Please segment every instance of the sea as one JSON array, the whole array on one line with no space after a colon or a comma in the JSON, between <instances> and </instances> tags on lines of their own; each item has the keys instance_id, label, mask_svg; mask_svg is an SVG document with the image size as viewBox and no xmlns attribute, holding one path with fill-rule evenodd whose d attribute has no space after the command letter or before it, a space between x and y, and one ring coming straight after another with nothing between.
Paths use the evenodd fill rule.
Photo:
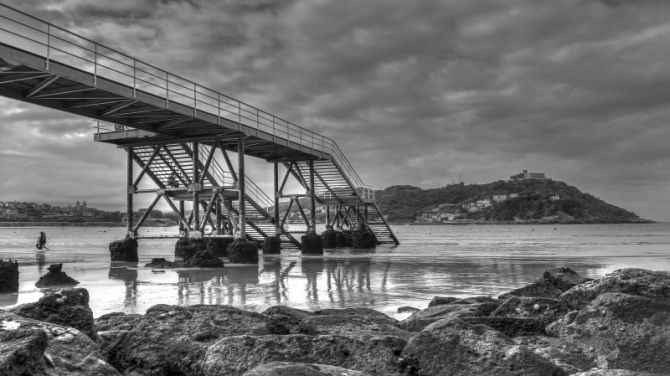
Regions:
<instances>
[{"instance_id":1,"label":"sea","mask_svg":"<svg viewBox=\"0 0 670 376\"><path fill-rule=\"evenodd\" d=\"M175 239L140 239L139 244L139 263L110 262L108 243L124 237L126 229L118 227L0 227L0 259L19 260L20 286L18 293L0 295L0 308L8 308L37 300L50 290L35 287L35 283L51 264L62 263L64 271L89 291L91 308L95 317L112 312L142 313L155 304L181 305L222 304L259 312L275 305L283 305L310 310L329 308L368 307L400 319L408 315L397 311L402 306L424 308L435 295L462 297L480 295L496 296L534 281L547 269L566 266L587 277L598 278L617 269L630 268L670 271L670 223L646 224L568 225L399 225L392 226L400 241L400 246L381 246L371 250L326 249L323 256L302 256L298 250L283 250L281 255L261 255L259 265L234 265L226 262L222 269L157 269L143 266L153 258L160 257L173 260ZM46 231L48 251L37 251L35 244L40 231ZM149 235L158 236L176 232L174 228L148 228Z\"/></svg>"}]
</instances>

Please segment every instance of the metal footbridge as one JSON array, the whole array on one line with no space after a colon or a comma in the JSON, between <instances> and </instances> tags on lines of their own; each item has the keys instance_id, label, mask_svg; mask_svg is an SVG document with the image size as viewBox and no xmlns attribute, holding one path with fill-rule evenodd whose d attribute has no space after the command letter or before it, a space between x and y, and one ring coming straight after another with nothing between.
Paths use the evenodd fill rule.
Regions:
<instances>
[{"instance_id":1,"label":"metal footbridge","mask_svg":"<svg viewBox=\"0 0 670 376\"><path fill-rule=\"evenodd\" d=\"M149 213L162 198L179 217L181 236L196 231L210 237L225 236L233 232L239 236L260 240L270 236L280 236L285 246L300 246L296 236L302 231L289 230L289 219L297 213L308 233L315 231L317 203L326 211L328 225L342 229L355 229L365 225L372 230L380 243L398 244L398 240L375 202L373 189L365 185L335 141L234 98L191 81L0 3L0 95L97 120L95 141L113 144L127 151L127 197L128 229L131 236L142 236L140 230ZM268 195L245 174L245 155L260 158L274 165L274 190ZM139 194L155 195L151 204L142 215L133 215L133 196ZM294 194L283 193L288 179L297 181L306 193ZM153 188L144 188L144 181L152 182ZM236 161L229 153L236 152Z\"/></svg>"}]
</instances>

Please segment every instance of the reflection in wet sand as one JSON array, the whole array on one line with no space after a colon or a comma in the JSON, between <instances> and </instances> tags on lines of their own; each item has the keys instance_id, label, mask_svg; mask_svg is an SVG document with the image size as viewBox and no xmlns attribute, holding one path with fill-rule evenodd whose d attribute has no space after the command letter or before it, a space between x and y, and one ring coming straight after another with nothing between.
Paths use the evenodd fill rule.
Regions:
<instances>
[{"instance_id":1,"label":"reflection in wet sand","mask_svg":"<svg viewBox=\"0 0 670 376\"><path fill-rule=\"evenodd\" d=\"M113 264L109 270L109 279L123 280L126 288L124 308L134 311L138 301L143 299L142 288L158 290L162 299L153 303L188 305L197 304L221 304L259 310L275 305L286 305L313 310L325 308L338 308L364 306L394 312L399 305L413 305L423 308L434 295L468 296L473 295L498 295L514 287L519 287L539 277L547 268L569 266L587 276L603 267L597 263L570 264L560 260L539 262L533 259L491 259L459 257L440 261L379 257L374 253L366 254L338 251L319 257L283 256L261 257L259 265L228 265L220 269L188 269L166 270L165 274L149 274L149 269L145 270L138 292L138 265ZM174 290L176 295L160 293Z\"/></svg>"},{"instance_id":2,"label":"reflection in wet sand","mask_svg":"<svg viewBox=\"0 0 670 376\"><path fill-rule=\"evenodd\" d=\"M36 257L36 261L38 268L38 272L41 276L43 274L45 263L45 251L43 250L39 250L35 252Z\"/></svg>"},{"instance_id":3,"label":"reflection in wet sand","mask_svg":"<svg viewBox=\"0 0 670 376\"><path fill-rule=\"evenodd\" d=\"M108 275L109 279L123 281L125 285L125 296L123 306L127 309L134 309L137 304L137 299L138 291L137 284L138 276L137 263L127 262L129 263L121 262L113 262L110 266Z\"/></svg>"}]
</instances>

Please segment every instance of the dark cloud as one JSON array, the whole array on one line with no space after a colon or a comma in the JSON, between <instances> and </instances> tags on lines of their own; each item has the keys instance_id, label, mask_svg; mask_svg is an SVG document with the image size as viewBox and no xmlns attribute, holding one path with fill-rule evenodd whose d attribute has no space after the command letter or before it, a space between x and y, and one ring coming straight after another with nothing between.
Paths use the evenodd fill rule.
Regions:
<instances>
[{"instance_id":1,"label":"dark cloud","mask_svg":"<svg viewBox=\"0 0 670 376\"><path fill-rule=\"evenodd\" d=\"M504 178L523 168L540 171L588 190L597 196L655 219L670 219L667 209L650 203L663 201L670 185L667 170L670 109L664 104L670 93L670 21L670 4L663 1L498 0L483 2L452 0L411 2L386 0L354 1L261 0L247 1L162 0L95 2L80 0L54 0L47 2L14 1L15 6L142 59L239 98L337 140L366 181L374 185L407 184L439 187L460 177L472 183ZM101 186L98 200L122 207L123 154L110 146L92 143L85 119L4 100L0 108L6 117L0 128L5 136L0 142L3 177L27 164L47 175L59 165L75 166L90 176L85 185ZM12 185L3 185L3 192L31 192L23 187L30 179L14 178ZM87 194L82 183L59 187L72 196ZM255 177L264 184L271 182L260 169ZM31 155L20 163L17 155Z\"/></svg>"}]
</instances>

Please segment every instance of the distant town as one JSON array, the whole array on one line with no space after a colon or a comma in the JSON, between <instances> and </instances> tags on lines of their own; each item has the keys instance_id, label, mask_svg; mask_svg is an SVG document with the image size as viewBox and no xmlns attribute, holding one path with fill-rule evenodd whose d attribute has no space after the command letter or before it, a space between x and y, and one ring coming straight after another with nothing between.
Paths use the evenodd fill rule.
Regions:
<instances>
[{"instance_id":1,"label":"distant town","mask_svg":"<svg viewBox=\"0 0 670 376\"><path fill-rule=\"evenodd\" d=\"M0 201L0 222L63 222L76 224L77 223L91 222L122 223L125 217L125 213L118 211L105 211L90 207L87 205L86 201L73 203L62 207L43 203L39 203L19 201Z\"/></svg>"},{"instance_id":2,"label":"distant town","mask_svg":"<svg viewBox=\"0 0 670 376\"><path fill-rule=\"evenodd\" d=\"M490 209L495 205L501 204L512 199L517 199L521 197L520 193L500 193L498 194L492 194L484 198L474 200L469 199L457 204L443 203L422 212L416 216L416 223L447 223L472 222L471 214L483 212ZM508 183L536 180L553 180L541 172L530 172L524 169L522 172L511 176ZM547 198L550 201L559 201L562 197L556 193L550 193Z\"/></svg>"}]
</instances>

